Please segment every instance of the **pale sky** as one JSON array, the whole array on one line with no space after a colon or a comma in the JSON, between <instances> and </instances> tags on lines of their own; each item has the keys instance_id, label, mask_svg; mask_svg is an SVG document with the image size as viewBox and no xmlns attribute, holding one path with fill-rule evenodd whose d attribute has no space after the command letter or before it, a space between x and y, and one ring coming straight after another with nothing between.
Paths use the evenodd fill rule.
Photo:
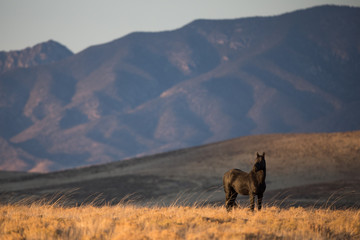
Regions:
<instances>
[{"instance_id":1,"label":"pale sky","mask_svg":"<svg viewBox=\"0 0 360 240\"><path fill-rule=\"evenodd\" d=\"M327 4L344 5L360 7L360 0L295 0L256 0L252 1L246 0L100 0L0 0L0 51L20 50L51 39L57 41L66 46L75 53L85 49L90 46L109 42L135 31L154 31L173 30L181 27L196 19L230 19L254 16L266 16L277 15L287 12Z\"/></svg>"}]
</instances>

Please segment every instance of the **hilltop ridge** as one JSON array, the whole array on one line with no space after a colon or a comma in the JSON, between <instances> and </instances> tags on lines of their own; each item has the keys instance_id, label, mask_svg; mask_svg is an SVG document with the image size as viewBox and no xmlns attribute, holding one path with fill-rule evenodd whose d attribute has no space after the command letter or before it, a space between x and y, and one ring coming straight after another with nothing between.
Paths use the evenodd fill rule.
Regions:
<instances>
[{"instance_id":1,"label":"hilltop ridge","mask_svg":"<svg viewBox=\"0 0 360 240\"><path fill-rule=\"evenodd\" d=\"M337 206L359 206L360 196L360 179L358 173L360 166L359 156L360 152L360 131L353 132L311 134L277 134L250 136L232 139L225 141L148 156L104 164L43 174L26 173L10 174L0 171L0 183L1 201L14 201L29 197L33 199L58 196L64 194L68 204L80 204L94 199L90 196L101 196L102 202L111 202L115 204L126 196L131 196L134 201L140 204L158 203L170 204L177 200L192 203L206 200L211 203L224 203L224 193L222 187L222 176L228 169L239 168L245 171L250 171L254 162L257 152L265 152L267 167L265 202L283 201L287 204L296 204L304 206L324 205L330 198L337 199ZM246 204L248 197L240 197Z\"/></svg>"}]
</instances>

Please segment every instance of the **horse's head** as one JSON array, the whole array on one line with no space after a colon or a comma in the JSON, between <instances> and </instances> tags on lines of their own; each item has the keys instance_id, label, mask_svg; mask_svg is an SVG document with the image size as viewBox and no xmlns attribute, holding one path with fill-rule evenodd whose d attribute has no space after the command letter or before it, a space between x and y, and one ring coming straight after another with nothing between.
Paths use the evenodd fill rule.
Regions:
<instances>
[{"instance_id":1,"label":"horse's head","mask_svg":"<svg viewBox=\"0 0 360 240\"><path fill-rule=\"evenodd\" d=\"M262 170L266 170L265 153L265 151L261 156L258 152L257 155L255 162L254 167L255 172Z\"/></svg>"}]
</instances>

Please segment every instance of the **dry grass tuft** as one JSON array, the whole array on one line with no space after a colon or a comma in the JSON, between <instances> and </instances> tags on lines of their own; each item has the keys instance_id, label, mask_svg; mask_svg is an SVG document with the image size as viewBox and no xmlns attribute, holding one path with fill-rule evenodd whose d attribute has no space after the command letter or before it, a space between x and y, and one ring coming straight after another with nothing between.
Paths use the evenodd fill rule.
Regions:
<instances>
[{"instance_id":1,"label":"dry grass tuft","mask_svg":"<svg viewBox=\"0 0 360 240\"><path fill-rule=\"evenodd\" d=\"M293 208L283 209L276 207L266 207L260 212L251 212L246 208L239 208L227 213L224 207L197 206L179 206L173 205L169 207L140 207L129 204L119 204L115 206L108 206L96 207L91 205L75 207L64 207L55 204L51 205L44 203L34 203L26 205L22 204L0 206L0 239L360 239L360 210L354 209L341 210Z\"/></svg>"}]
</instances>

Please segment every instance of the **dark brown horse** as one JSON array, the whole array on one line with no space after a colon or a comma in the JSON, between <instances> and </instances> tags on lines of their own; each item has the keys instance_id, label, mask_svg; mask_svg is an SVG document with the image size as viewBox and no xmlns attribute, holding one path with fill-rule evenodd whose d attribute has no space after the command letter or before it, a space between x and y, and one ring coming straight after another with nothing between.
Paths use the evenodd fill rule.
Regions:
<instances>
[{"instance_id":1,"label":"dark brown horse","mask_svg":"<svg viewBox=\"0 0 360 240\"><path fill-rule=\"evenodd\" d=\"M248 173L238 169L232 169L226 172L223 177L223 184L226 197L226 208L229 212L236 204L236 198L238 194L249 195L250 203L250 208L253 212L255 206L254 201L255 196L259 197L258 198L258 210L260 210L262 204L263 194L266 188L265 180L266 176L266 171L265 152L261 156L257 152L257 157L254 165L251 171Z\"/></svg>"}]
</instances>

